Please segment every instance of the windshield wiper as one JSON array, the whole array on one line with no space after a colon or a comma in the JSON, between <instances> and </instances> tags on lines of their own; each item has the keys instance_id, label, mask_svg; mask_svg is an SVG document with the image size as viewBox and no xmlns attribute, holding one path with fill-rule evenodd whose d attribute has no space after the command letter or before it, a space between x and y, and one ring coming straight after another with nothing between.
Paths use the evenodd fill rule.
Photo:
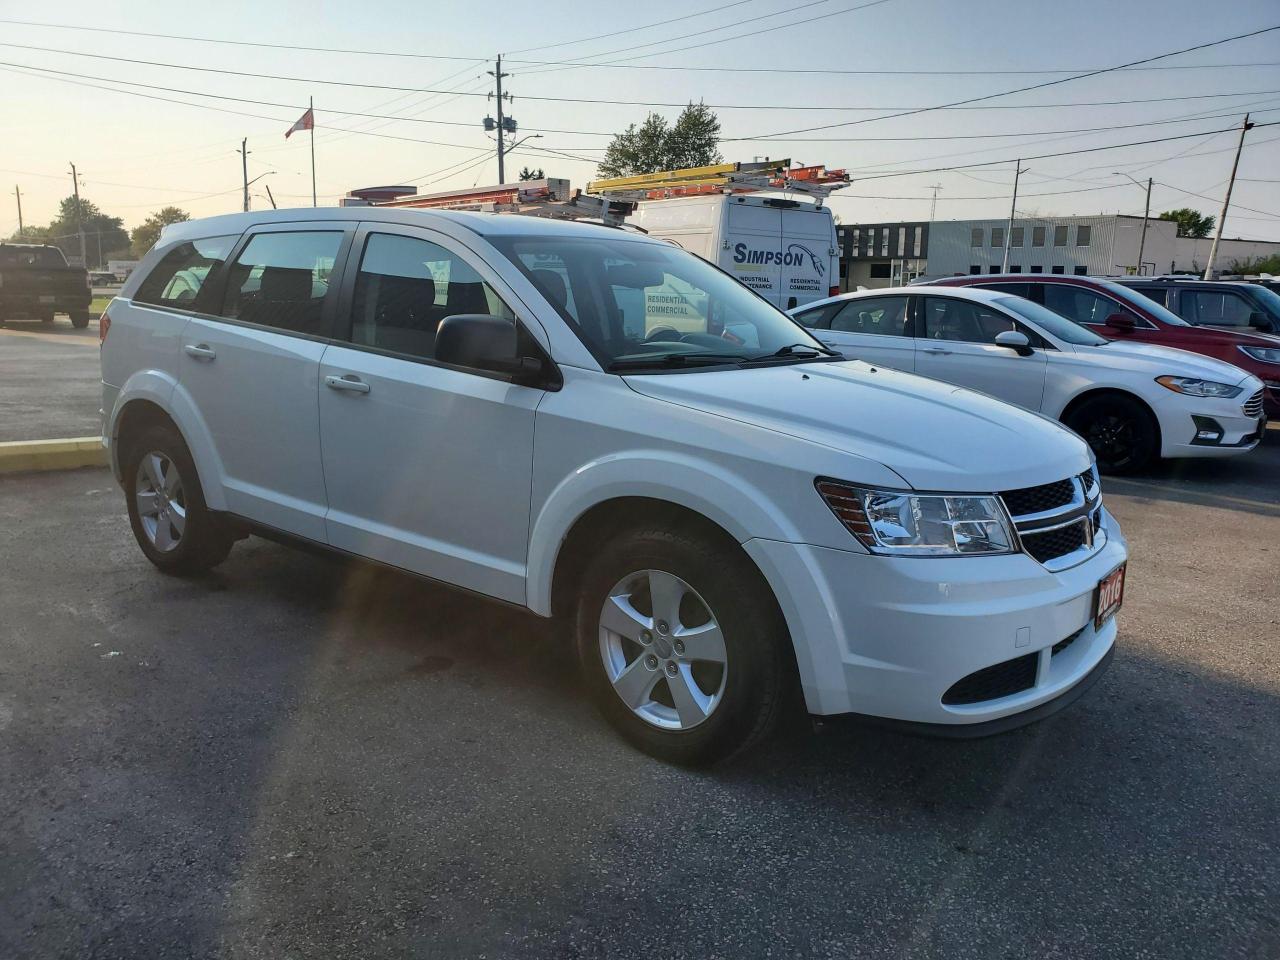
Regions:
<instances>
[{"instance_id":1,"label":"windshield wiper","mask_svg":"<svg viewBox=\"0 0 1280 960\"><path fill-rule=\"evenodd\" d=\"M753 361L767 360L773 358L826 356L830 357L843 356L838 352L825 347L807 343L793 343L782 347L771 353L749 358Z\"/></svg>"},{"instance_id":2,"label":"windshield wiper","mask_svg":"<svg viewBox=\"0 0 1280 960\"><path fill-rule=\"evenodd\" d=\"M667 367L682 366L691 364L698 365L702 364L741 363L751 359L738 354L704 353L675 353L650 356L628 357L612 361L606 368L611 371L652 367Z\"/></svg>"}]
</instances>

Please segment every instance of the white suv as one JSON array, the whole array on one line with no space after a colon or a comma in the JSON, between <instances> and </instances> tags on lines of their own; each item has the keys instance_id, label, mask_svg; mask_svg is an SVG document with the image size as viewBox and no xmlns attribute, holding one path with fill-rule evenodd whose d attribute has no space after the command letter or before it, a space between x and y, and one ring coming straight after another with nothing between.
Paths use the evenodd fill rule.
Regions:
<instances>
[{"instance_id":1,"label":"white suv","mask_svg":"<svg viewBox=\"0 0 1280 960\"><path fill-rule=\"evenodd\" d=\"M976 389L1067 423L1089 442L1103 472L1130 473L1142 470L1158 458L1234 456L1252 451L1266 434L1262 380L1231 364L1196 353L1153 344L1111 341L1029 299L983 287L921 286L849 293L793 310L792 315L827 345L848 356Z\"/></svg>"},{"instance_id":2,"label":"white suv","mask_svg":"<svg viewBox=\"0 0 1280 960\"><path fill-rule=\"evenodd\" d=\"M859 714L947 735L987 735L1050 713L1082 693L1110 662L1124 577L1125 541L1103 505L1089 448L1071 432L1018 408L934 381L834 357L795 322L723 272L674 246L614 229L512 216L356 208L249 213L171 225L103 316L104 436L140 548L160 570L190 574L223 561L235 539L250 532L326 546L559 618L603 714L634 744L672 762L707 763L741 750L768 731L797 680L811 714Z\"/></svg>"}]
</instances>

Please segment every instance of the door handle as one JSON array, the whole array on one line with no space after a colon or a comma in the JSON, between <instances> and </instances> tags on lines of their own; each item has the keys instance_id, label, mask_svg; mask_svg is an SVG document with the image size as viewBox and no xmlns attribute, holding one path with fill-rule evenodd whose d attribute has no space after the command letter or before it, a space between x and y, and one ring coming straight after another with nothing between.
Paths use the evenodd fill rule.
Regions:
<instances>
[{"instance_id":1,"label":"door handle","mask_svg":"<svg viewBox=\"0 0 1280 960\"><path fill-rule=\"evenodd\" d=\"M329 375L325 377L325 384L332 389L367 394L371 391L370 385L352 374L347 374L342 376Z\"/></svg>"},{"instance_id":2,"label":"door handle","mask_svg":"<svg viewBox=\"0 0 1280 960\"><path fill-rule=\"evenodd\" d=\"M211 360L216 357L216 353L214 349L203 343L199 344L186 344L183 348L185 353L195 358L205 360Z\"/></svg>"},{"instance_id":3,"label":"door handle","mask_svg":"<svg viewBox=\"0 0 1280 960\"><path fill-rule=\"evenodd\" d=\"M925 347L927 348L922 348L923 352L935 355L948 355L952 353L952 351L943 348L931 347Z\"/></svg>"}]
</instances>

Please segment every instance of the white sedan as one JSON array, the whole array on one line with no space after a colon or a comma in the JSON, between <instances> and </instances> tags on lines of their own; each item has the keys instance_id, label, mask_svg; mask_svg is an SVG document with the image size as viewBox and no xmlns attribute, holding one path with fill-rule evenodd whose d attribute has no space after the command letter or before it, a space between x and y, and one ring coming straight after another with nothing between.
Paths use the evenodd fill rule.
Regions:
<instances>
[{"instance_id":1,"label":"white sedan","mask_svg":"<svg viewBox=\"0 0 1280 960\"><path fill-rule=\"evenodd\" d=\"M1260 379L1231 364L1173 348L1108 340L1025 298L978 288L911 288L855 292L804 305L790 313L827 345L850 357L975 389L1062 421L1089 441L1102 470L1117 473L1137 472L1159 457L1224 456L1245 453L1258 445L1265 430Z\"/></svg>"}]
</instances>

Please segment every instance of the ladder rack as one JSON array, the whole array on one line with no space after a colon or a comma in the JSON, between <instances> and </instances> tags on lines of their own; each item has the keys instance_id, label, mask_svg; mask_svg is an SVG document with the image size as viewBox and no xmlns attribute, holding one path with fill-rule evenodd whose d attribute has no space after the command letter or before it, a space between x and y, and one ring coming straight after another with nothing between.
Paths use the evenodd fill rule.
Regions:
<instances>
[{"instance_id":1,"label":"ladder rack","mask_svg":"<svg viewBox=\"0 0 1280 960\"><path fill-rule=\"evenodd\" d=\"M723 193L744 193L766 191L781 191L801 193L814 197L818 205L832 192L848 185L851 179L845 170L829 170L823 165L792 168L788 159L777 161L759 161L751 163L729 163L665 171L626 177L595 180L588 183L587 193L635 201Z\"/></svg>"},{"instance_id":2,"label":"ladder rack","mask_svg":"<svg viewBox=\"0 0 1280 960\"><path fill-rule=\"evenodd\" d=\"M607 225L619 227L635 209L635 203L624 199L593 196L571 188L568 180L557 178L546 179L427 194L407 196L375 204L387 207L445 209L477 212L508 213L571 220L598 220Z\"/></svg>"}]
</instances>

